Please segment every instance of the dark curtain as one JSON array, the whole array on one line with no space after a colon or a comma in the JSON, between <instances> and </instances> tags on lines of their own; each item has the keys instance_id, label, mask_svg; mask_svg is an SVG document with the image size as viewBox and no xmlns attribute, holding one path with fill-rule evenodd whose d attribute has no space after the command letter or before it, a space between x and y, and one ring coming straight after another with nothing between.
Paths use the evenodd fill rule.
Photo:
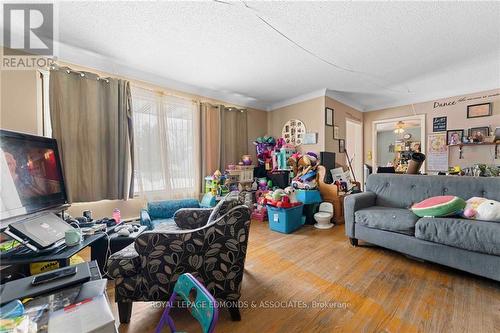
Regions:
<instances>
[{"instance_id":1,"label":"dark curtain","mask_svg":"<svg viewBox=\"0 0 500 333\"><path fill-rule=\"evenodd\" d=\"M58 68L50 71L50 108L53 137L57 140L61 156L68 196L70 202L86 202L107 199L126 199L133 196L133 123L130 86L128 81L110 78L99 78L96 74L85 72L78 72L65 68Z\"/></svg>"}]
</instances>

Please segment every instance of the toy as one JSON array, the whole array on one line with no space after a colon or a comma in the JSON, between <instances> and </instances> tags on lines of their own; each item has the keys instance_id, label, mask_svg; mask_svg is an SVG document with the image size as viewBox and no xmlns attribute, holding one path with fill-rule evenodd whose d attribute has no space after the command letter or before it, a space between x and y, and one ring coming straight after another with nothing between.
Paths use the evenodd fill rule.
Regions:
<instances>
[{"instance_id":1,"label":"toy","mask_svg":"<svg viewBox=\"0 0 500 333\"><path fill-rule=\"evenodd\" d=\"M252 163L251 155L243 155L242 158L242 164L246 166L251 165Z\"/></svg>"},{"instance_id":2,"label":"toy","mask_svg":"<svg viewBox=\"0 0 500 333\"><path fill-rule=\"evenodd\" d=\"M267 208L267 203L266 194L269 192L267 191L258 190L255 194L256 200L256 204L253 206L255 207L253 211L252 212L251 218L254 219L261 221L264 221L268 219Z\"/></svg>"},{"instance_id":3,"label":"toy","mask_svg":"<svg viewBox=\"0 0 500 333\"><path fill-rule=\"evenodd\" d=\"M414 214L420 217L437 217L450 216L458 213L463 210L466 205L465 201L461 198L454 196L448 195L446 196L439 196L431 197L413 205L411 209Z\"/></svg>"},{"instance_id":4,"label":"toy","mask_svg":"<svg viewBox=\"0 0 500 333\"><path fill-rule=\"evenodd\" d=\"M216 170L213 175L205 177L205 193L210 193L214 196L223 196L228 193L229 193L229 191L226 185L227 175L223 174L218 170Z\"/></svg>"},{"instance_id":5,"label":"toy","mask_svg":"<svg viewBox=\"0 0 500 333\"><path fill-rule=\"evenodd\" d=\"M284 189L285 194L289 197L289 199L290 203L294 203L298 202L298 201L296 197L296 189L291 186L289 186Z\"/></svg>"},{"instance_id":6,"label":"toy","mask_svg":"<svg viewBox=\"0 0 500 333\"><path fill-rule=\"evenodd\" d=\"M473 219L482 220L487 221L500 222L500 202L479 197L473 197L466 201L466 205L462 215L466 218Z\"/></svg>"},{"instance_id":7,"label":"toy","mask_svg":"<svg viewBox=\"0 0 500 333\"><path fill-rule=\"evenodd\" d=\"M317 156L314 152L309 152L304 155L291 158L295 159L298 157L296 169L297 170L294 178L292 181L292 186L295 188L308 190L317 188L317 180L318 176L317 171L317 166L319 165L319 161Z\"/></svg>"},{"instance_id":8,"label":"toy","mask_svg":"<svg viewBox=\"0 0 500 333\"><path fill-rule=\"evenodd\" d=\"M287 143L284 138L279 138L272 154L273 170L290 170L292 167L292 163L291 165L289 160L292 155L296 153L296 148L294 145Z\"/></svg>"},{"instance_id":9,"label":"toy","mask_svg":"<svg viewBox=\"0 0 500 333\"><path fill-rule=\"evenodd\" d=\"M181 274L174 286L173 291L168 301L154 333L161 333L164 327L168 326L171 332L178 332L170 313L171 308L175 305L178 299L184 304L188 304L187 308L192 316L198 321L203 332L211 333L215 332L215 327L218 321L219 315L219 310L215 299L202 283L197 280L194 276L189 273Z\"/></svg>"},{"instance_id":10,"label":"toy","mask_svg":"<svg viewBox=\"0 0 500 333\"><path fill-rule=\"evenodd\" d=\"M267 178L263 177L262 178L258 178L258 189L263 190L267 190L269 189L268 184Z\"/></svg>"},{"instance_id":11,"label":"toy","mask_svg":"<svg viewBox=\"0 0 500 333\"><path fill-rule=\"evenodd\" d=\"M298 160L300 159L301 155L302 154L295 152L297 153L294 153L288 158L287 163L291 168L293 172L294 175L296 175L298 171Z\"/></svg>"},{"instance_id":12,"label":"toy","mask_svg":"<svg viewBox=\"0 0 500 333\"><path fill-rule=\"evenodd\" d=\"M257 180L258 180L256 177L252 183L251 187L251 191L255 191L254 192L258 190L259 189L259 185Z\"/></svg>"},{"instance_id":13,"label":"toy","mask_svg":"<svg viewBox=\"0 0 500 333\"><path fill-rule=\"evenodd\" d=\"M266 170L271 170L272 153L276 144L275 138L268 136L259 137L254 141L254 145L256 145L256 149L259 167L260 166L264 165Z\"/></svg>"},{"instance_id":14,"label":"toy","mask_svg":"<svg viewBox=\"0 0 500 333\"><path fill-rule=\"evenodd\" d=\"M286 140L282 137L281 137L277 139L275 149L278 150L279 150L286 145Z\"/></svg>"},{"instance_id":15,"label":"toy","mask_svg":"<svg viewBox=\"0 0 500 333\"><path fill-rule=\"evenodd\" d=\"M282 147L277 151L273 152L272 160L273 162L273 170L287 170L286 149Z\"/></svg>"},{"instance_id":16,"label":"toy","mask_svg":"<svg viewBox=\"0 0 500 333\"><path fill-rule=\"evenodd\" d=\"M282 189L277 189L271 192L270 193L271 199L275 201L280 201L281 199L285 194L284 190Z\"/></svg>"},{"instance_id":17,"label":"toy","mask_svg":"<svg viewBox=\"0 0 500 333\"><path fill-rule=\"evenodd\" d=\"M213 194L212 192L207 192L203 197L200 203L200 207L204 208L208 208L215 207L216 203L216 198Z\"/></svg>"},{"instance_id":18,"label":"toy","mask_svg":"<svg viewBox=\"0 0 500 333\"><path fill-rule=\"evenodd\" d=\"M276 189L275 191L269 192L265 195L265 199L266 199L265 203L272 206L282 208L289 208L297 206L303 204L295 200L295 191L288 190L288 192L282 189ZM294 198L294 202L291 201L290 194Z\"/></svg>"}]
</instances>

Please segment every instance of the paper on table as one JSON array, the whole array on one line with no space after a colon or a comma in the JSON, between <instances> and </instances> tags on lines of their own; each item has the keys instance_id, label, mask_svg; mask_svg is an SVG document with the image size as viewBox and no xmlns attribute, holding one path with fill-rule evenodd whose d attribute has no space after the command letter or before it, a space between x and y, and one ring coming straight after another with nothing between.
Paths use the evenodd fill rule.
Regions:
<instances>
[{"instance_id":1,"label":"paper on table","mask_svg":"<svg viewBox=\"0 0 500 333\"><path fill-rule=\"evenodd\" d=\"M79 303L68 306L51 314L49 320L48 333L67 333L70 326L71 328L71 333L78 333L90 332L103 333L115 333L116 331L115 322L107 301L105 295L102 295Z\"/></svg>"}]
</instances>

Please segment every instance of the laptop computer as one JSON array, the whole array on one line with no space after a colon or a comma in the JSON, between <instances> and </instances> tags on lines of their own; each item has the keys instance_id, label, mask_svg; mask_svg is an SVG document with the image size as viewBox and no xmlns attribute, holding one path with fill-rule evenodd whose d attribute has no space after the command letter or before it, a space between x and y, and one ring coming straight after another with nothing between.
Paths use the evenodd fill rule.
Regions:
<instances>
[{"instance_id":1,"label":"laptop computer","mask_svg":"<svg viewBox=\"0 0 500 333\"><path fill-rule=\"evenodd\" d=\"M9 230L13 233L22 238L27 239L33 244L40 249L46 248L64 239L66 231L74 228L53 213L46 213L27 218L26 219L14 222L9 225Z\"/></svg>"}]
</instances>

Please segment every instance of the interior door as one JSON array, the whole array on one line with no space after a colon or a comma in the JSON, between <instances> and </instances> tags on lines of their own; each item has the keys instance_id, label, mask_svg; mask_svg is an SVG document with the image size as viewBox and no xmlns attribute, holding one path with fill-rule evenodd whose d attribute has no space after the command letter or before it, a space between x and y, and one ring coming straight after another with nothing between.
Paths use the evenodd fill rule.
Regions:
<instances>
[{"instance_id":1,"label":"interior door","mask_svg":"<svg viewBox=\"0 0 500 333\"><path fill-rule=\"evenodd\" d=\"M352 171L352 177L356 179L363 187L363 139L362 124L356 121L347 119L346 122L346 150L351 161Z\"/></svg>"}]
</instances>

